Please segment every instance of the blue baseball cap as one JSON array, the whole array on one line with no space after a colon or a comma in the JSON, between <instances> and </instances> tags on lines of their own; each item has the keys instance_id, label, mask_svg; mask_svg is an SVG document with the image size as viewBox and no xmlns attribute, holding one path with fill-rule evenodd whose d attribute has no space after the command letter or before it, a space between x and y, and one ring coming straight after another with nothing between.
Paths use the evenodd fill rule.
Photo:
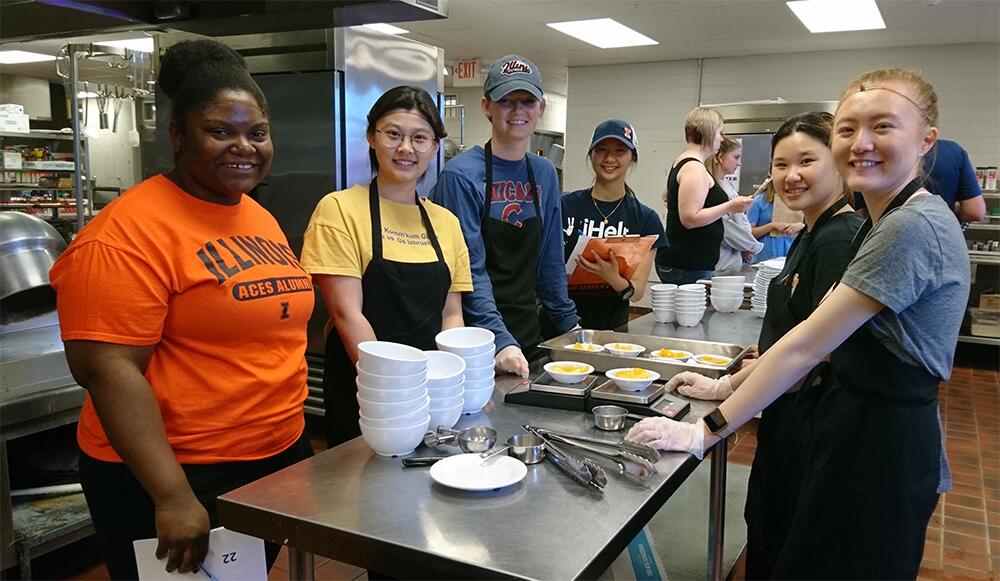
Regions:
<instances>
[{"instance_id":1,"label":"blue baseball cap","mask_svg":"<svg viewBox=\"0 0 1000 581\"><path fill-rule=\"evenodd\" d=\"M492 101L498 100L510 93L517 90L526 90L539 100L543 97L542 83L538 67L525 57L511 54L497 60L491 65L484 83L484 95Z\"/></svg>"},{"instance_id":2,"label":"blue baseball cap","mask_svg":"<svg viewBox=\"0 0 1000 581\"><path fill-rule=\"evenodd\" d=\"M636 132L632 126L626 121L619 119L610 119L599 124L595 129L588 152L592 151L595 146L600 142L606 139L611 138L616 139L628 146L632 151L637 149L638 141Z\"/></svg>"}]
</instances>

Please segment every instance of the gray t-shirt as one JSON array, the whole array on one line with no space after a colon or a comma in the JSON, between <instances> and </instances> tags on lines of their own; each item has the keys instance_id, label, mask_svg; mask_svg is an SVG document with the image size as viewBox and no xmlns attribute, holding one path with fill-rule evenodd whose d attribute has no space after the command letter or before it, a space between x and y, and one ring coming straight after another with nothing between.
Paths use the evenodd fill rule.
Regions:
<instances>
[{"instance_id":1,"label":"gray t-shirt","mask_svg":"<svg viewBox=\"0 0 1000 581\"><path fill-rule=\"evenodd\" d=\"M954 214L938 196L918 194L901 207L887 214L875 224L842 278L844 284L869 296L888 307L867 322L874 334L888 350L905 362L922 367L943 380L949 379L959 332L970 292L970 270L968 253L960 226Z\"/></svg>"}]
</instances>

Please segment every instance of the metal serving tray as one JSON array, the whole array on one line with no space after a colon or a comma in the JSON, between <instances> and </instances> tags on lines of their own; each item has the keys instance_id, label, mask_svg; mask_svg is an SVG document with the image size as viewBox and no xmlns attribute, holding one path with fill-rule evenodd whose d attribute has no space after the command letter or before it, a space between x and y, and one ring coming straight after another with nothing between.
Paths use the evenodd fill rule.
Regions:
<instances>
[{"instance_id":1,"label":"metal serving tray","mask_svg":"<svg viewBox=\"0 0 1000 581\"><path fill-rule=\"evenodd\" d=\"M664 380L684 371L694 371L709 377L716 378L738 371L741 361L749 349L734 344L632 334L612 331L590 330L582 329L572 331L539 344L540 348L548 349L550 359L556 361L575 361L592 365L599 372L622 367L640 367L658 372ZM727 356L734 360L725 368L700 364L696 362L676 362L650 358L645 354L663 348L688 351L696 355L706 354ZM646 351L637 358L614 355L607 352L589 352L566 349L566 346L577 342L603 344L618 342L634 343L646 347Z\"/></svg>"}]
</instances>

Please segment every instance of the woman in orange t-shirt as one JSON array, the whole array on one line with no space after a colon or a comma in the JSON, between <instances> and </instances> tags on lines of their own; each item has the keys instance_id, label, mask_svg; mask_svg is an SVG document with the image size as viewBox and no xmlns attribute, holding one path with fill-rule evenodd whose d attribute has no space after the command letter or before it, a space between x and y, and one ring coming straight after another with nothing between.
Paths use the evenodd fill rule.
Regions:
<instances>
[{"instance_id":1,"label":"woman in orange t-shirt","mask_svg":"<svg viewBox=\"0 0 1000 581\"><path fill-rule=\"evenodd\" d=\"M273 217L245 194L267 175L273 155L266 100L237 53L215 41L194 41L173 45L162 58L160 86L172 99L170 134L175 166L171 172L144 180L106 208L81 233L54 265L50 277L57 294L61 329L70 368L78 383L89 391L78 426L81 480L104 559L113 578L137 578L132 540L158 537L157 557L165 560L166 571L191 572L207 553L209 529L218 525L217 496L312 455L304 430L306 326L313 310L312 284ZM269 565L280 547L268 544Z\"/></svg>"}]
</instances>

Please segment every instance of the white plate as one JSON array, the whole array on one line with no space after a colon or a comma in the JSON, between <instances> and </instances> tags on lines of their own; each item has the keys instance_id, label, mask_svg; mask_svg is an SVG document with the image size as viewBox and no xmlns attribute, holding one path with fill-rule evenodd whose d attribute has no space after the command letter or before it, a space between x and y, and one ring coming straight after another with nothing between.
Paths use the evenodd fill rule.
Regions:
<instances>
[{"instance_id":1,"label":"white plate","mask_svg":"<svg viewBox=\"0 0 1000 581\"><path fill-rule=\"evenodd\" d=\"M433 480L441 485L462 490L475 491L483 491L497 489L520 482L527 474L526 464L510 456L493 457L485 461L478 453L453 455L433 464L430 469L430 475Z\"/></svg>"}]
</instances>

